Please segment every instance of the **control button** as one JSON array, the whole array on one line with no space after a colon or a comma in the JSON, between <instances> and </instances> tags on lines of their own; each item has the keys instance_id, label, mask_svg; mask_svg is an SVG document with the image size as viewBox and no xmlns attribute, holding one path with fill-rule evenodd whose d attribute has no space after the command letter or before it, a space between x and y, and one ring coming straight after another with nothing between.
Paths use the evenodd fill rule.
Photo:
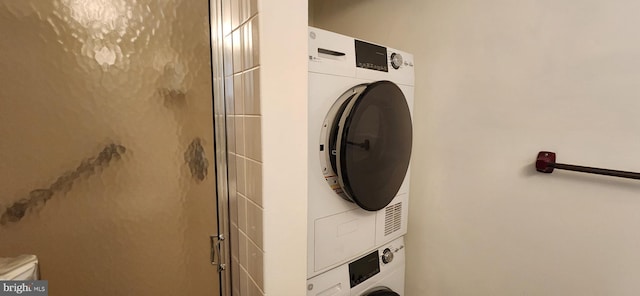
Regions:
<instances>
[{"instance_id":1,"label":"control button","mask_svg":"<svg viewBox=\"0 0 640 296\"><path fill-rule=\"evenodd\" d=\"M388 248L387 248L383 251L382 259L383 263L386 264L387 264L393 261L394 255L392 251Z\"/></svg>"},{"instance_id":2,"label":"control button","mask_svg":"<svg viewBox=\"0 0 640 296\"><path fill-rule=\"evenodd\" d=\"M400 67L403 63L403 59L401 55L396 53L392 53L391 56L391 64L394 69L399 69Z\"/></svg>"}]
</instances>

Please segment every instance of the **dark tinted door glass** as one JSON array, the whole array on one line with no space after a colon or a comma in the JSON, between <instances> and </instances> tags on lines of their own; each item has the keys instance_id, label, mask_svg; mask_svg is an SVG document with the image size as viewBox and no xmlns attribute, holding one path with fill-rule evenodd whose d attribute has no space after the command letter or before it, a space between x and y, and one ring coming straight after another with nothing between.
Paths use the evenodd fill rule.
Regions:
<instances>
[{"instance_id":1,"label":"dark tinted door glass","mask_svg":"<svg viewBox=\"0 0 640 296\"><path fill-rule=\"evenodd\" d=\"M331 152L336 150L339 127L340 118L342 115L349 102L359 93L355 93L345 100L345 101L339 108L337 113L336 118L333 122L330 131L329 142L328 140L329 148L329 157L333 171L337 173L336 155Z\"/></svg>"},{"instance_id":2,"label":"dark tinted door glass","mask_svg":"<svg viewBox=\"0 0 640 296\"><path fill-rule=\"evenodd\" d=\"M411 154L412 136L412 124L409 110L405 97L397 85L388 81L379 81L368 86L355 104L350 113L342 116L348 116L345 121L338 158L340 162L340 173L347 194L361 207L366 210L375 211L383 208L390 203L398 191L403 181L407 171Z\"/></svg>"},{"instance_id":3,"label":"dark tinted door glass","mask_svg":"<svg viewBox=\"0 0 640 296\"><path fill-rule=\"evenodd\" d=\"M381 290L373 292L369 294L364 295L366 296L399 296L399 294L387 289L383 289L385 290Z\"/></svg>"}]
</instances>

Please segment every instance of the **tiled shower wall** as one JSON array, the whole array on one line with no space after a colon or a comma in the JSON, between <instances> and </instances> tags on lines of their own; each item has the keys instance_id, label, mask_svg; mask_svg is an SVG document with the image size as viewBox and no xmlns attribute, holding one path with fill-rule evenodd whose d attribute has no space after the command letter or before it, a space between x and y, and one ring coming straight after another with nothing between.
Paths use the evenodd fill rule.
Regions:
<instances>
[{"instance_id":1,"label":"tiled shower wall","mask_svg":"<svg viewBox=\"0 0 640 296\"><path fill-rule=\"evenodd\" d=\"M233 296L254 296L264 295L263 263L264 259L263 230L262 168L260 96L260 67L258 41L258 13L257 0L223 0L224 61L225 85L225 98L228 116L227 124L229 157L230 231L232 263L231 269L232 283Z\"/></svg>"}]
</instances>

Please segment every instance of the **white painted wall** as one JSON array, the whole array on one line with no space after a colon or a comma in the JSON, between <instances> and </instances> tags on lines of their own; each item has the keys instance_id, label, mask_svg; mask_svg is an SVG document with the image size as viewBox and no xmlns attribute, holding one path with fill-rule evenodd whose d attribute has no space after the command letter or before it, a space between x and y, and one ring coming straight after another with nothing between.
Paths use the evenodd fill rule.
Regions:
<instances>
[{"instance_id":1,"label":"white painted wall","mask_svg":"<svg viewBox=\"0 0 640 296\"><path fill-rule=\"evenodd\" d=\"M640 287L640 182L558 171L550 175L535 173L533 164L537 151L547 149L558 152L558 162L572 163L640 171L640 115L640 41L638 37L640 2L623 0L598 1L594 0L487 0L483 1L417 0L398 1L386 0L317 0L310 3L314 25L414 52L416 64L415 143L412 172L409 232L407 236L407 295L638 295Z\"/></svg>"},{"instance_id":2,"label":"white painted wall","mask_svg":"<svg viewBox=\"0 0 640 296\"><path fill-rule=\"evenodd\" d=\"M307 95L307 5L306 1L288 0L259 0L260 58L260 91L262 119L263 198L264 208L264 276L265 294L271 296L297 296L306 294L306 244L307 230L306 226L307 190L307 146L307 103L305 99Z\"/></svg>"}]
</instances>

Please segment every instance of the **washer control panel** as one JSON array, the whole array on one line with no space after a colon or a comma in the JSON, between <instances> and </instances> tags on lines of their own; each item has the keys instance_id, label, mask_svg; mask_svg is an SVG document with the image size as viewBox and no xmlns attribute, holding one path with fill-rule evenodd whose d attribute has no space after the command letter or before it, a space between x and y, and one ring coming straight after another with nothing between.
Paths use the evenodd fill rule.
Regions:
<instances>
[{"instance_id":1,"label":"washer control panel","mask_svg":"<svg viewBox=\"0 0 640 296\"><path fill-rule=\"evenodd\" d=\"M349 269L350 287L352 288L372 277L380 272L379 258L379 254L378 250L377 250L353 262L349 263Z\"/></svg>"},{"instance_id":2,"label":"washer control panel","mask_svg":"<svg viewBox=\"0 0 640 296\"><path fill-rule=\"evenodd\" d=\"M404 274L405 260L404 241L402 237L382 245L375 250L369 252L354 259L350 262L337 267L307 280L307 296L357 296L370 295L371 292L379 290L380 287L385 287L400 295L404 295Z\"/></svg>"}]
</instances>

